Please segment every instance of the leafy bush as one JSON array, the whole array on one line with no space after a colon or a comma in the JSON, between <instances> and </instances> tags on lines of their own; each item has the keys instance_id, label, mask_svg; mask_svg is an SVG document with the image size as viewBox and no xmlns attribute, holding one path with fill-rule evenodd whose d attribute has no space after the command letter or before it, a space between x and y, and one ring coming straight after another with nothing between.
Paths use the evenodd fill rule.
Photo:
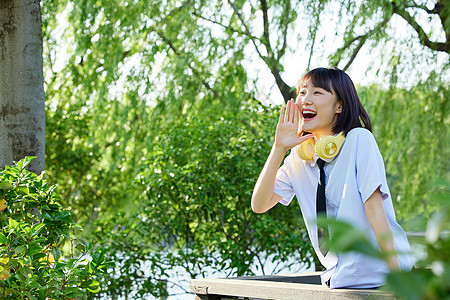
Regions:
<instances>
[{"instance_id":1,"label":"leafy bush","mask_svg":"<svg viewBox=\"0 0 450 300\"><path fill-rule=\"evenodd\" d=\"M127 199L139 199L135 202L131 202L125 212L98 220L96 239L102 240L103 245L119 264L116 272L110 277L106 294L146 299L150 294L157 297L167 294L166 286L179 285L179 282L171 282L171 270L178 270L189 278L208 276L252 275L255 269L259 272L278 272L292 262L308 264L311 256L310 245L298 206L294 203L288 207L276 207L267 213L259 215L252 212L250 203L253 187L269 153L276 123L276 111L268 109L263 114L256 107L246 106L239 112L220 112L190 113L162 126L160 132L141 166L141 171L129 186ZM280 263L274 270L263 269L269 265Z\"/></svg>"},{"instance_id":2,"label":"leafy bush","mask_svg":"<svg viewBox=\"0 0 450 300\"><path fill-rule=\"evenodd\" d=\"M27 165L31 163L33 157L27 157L11 167L7 165L5 169L0 171L0 298L13 299L65 299L86 298L88 292L98 292L100 288L98 281L113 264L107 261L105 252L101 250L94 250L89 243L80 244L76 247L82 253L74 259L74 240L71 234L76 229L81 229L72 220L69 210L63 208L59 202L60 198L55 192L56 186L49 186L44 178L26 170ZM65 260L62 255L62 248L66 241L70 242L71 258Z\"/></svg>"}]
</instances>

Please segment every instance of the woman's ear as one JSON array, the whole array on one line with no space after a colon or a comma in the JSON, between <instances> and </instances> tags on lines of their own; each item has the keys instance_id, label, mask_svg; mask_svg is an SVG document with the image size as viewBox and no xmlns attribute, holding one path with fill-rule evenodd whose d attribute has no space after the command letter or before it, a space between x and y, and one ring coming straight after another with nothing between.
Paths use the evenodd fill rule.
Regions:
<instances>
[{"instance_id":1,"label":"woman's ear","mask_svg":"<svg viewBox=\"0 0 450 300\"><path fill-rule=\"evenodd\" d=\"M337 101L336 108L335 114L336 113L341 113L342 111L342 101Z\"/></svg>"}]
</instances>

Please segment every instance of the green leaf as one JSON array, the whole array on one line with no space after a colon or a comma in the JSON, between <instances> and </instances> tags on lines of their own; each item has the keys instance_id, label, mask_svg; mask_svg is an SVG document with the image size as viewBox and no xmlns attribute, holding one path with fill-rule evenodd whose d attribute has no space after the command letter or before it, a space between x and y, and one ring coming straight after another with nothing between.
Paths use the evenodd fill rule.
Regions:
<instances>
[{"instance_id":1,"label":"green leaf","mask_svg":"<svg viewBox=\"0 0 450 300\"><path fill-rule=\"evenodd\" d=\"M99 250L100 251L96 251L92 256L92 260L96 266L104 262L105 258L105 254L104 252Z\"/></svg>"},{"instance_id":2,"label":"green leaf","mask_svg":"<svg viewBox=\"0 0 450 300\"><path fill-rule=\"evenodd\" d=\"M70 259L67 261L67 265L69 269L72 269L74 265L78 262L78 259Z\"/></svg>"},{"instance_id":3,"label":"green leaf","mask_svg":"<svg viewBox=\"0 0 450 300\"><path fill-rule=\"evenodd\" d=\"M19 186L18 191L22 194L26 195L30 194L29 188L27 187L22 187L24 186L20 187Z\"/></svg>"},{"instance_id":4,"label":"green leaf","mask_svg":"<svg viewBox=\"0 0 450 300\"><path fill-rule=\"evenodd\" d=\"M39 236L35 238L34 237L34 241L38 243L42 243L46 241L48 239L44 236Z\"/></svg>"},{"instance_id":5,"label":"green leaf","mask_svg":"<svg viewBox=\"0 0 450 300\"><path fill-rule=\"evenodd\" d=\"M34 246L29 246L28 248L27 255L32 256L43 251L43 250L42 246L38 245L32 245Z\"/></svg>"},{"instance_id":6,"label":"green leaf","mask_svg":"<svg viewBox=\"0 0 450 300\"><path fill-rule=\"evenodd\" d=\"M9 227L15 230L17 230L17 229L19 225L19 223L15 220L11 218L9 218Z\"/></svg>"},{"instance_id":7,"label":"green leaf","mask_svg":"<svg viewBox=\"0 0 450 300\"><path fill-rule=\"evenodd\" d=\"M319 225L324 226L330 226L332 231L331 239L327 241L328 247L335 252L341 252L356 251L369 256L380 258L382 257L382 253L379 252L369 241L366 236L362 231L358 230L348 223L334 219L330 219L318 218Z\"/></svg>"},{"instance_id":8,"label":"green leaf","mask_svg":"<svg viewBox=\"0 0 450 300\"><path fill-rule=\"evenodd\" d=\"M87 289L91 292L94 293L96 293L100 291L100 285L98 281L94 280L92 282Z\"/></svg>"},{"instance_id":9,"label":"green leaf","mask_svg":"<svg viewBox=\"0 0 450 300\"><path fill-rule=\"evenodd\" d=\"M63 292L64 296L69 299L79 297L81 297L85 294L77 287L69 287L71 288L66 288Z\"/></svg>"},{"instance_id":10,"label":"green leaf","mask_svg":"<svg viewBox=\"0 0 450 300\"><path fill-rule=\"evenodd\" d=\"M412 271L408 273L406 272L396 272L388 274L387 279L386 279L390 289L392 289L396 295L401 296L402 298L414 300L417 299L417 300L421 299L421 295L423 294L425 279L422 275L416 272Z\"/></svg>"},{"instance_id":11,"label":"green leaf","mask_svg":"<svg viewBox=\"0 0 450 300\"><path fill-rule=\"evenodd\" d=\"M36 157L37 156L26 156L23 160L19 161L21 162L21 168L24 168L30 164Z\"/></svg>"},{"instance_id":12,"label":"green leaf","mask_svg":"<svg viewBox=\"0 0 450 300\"><path fill-rule=\"evenodd\" d=\"M31 229L31 237L33 237L37 235L45 228L45 224L41 223L36 223L38 224L34 224Z\"/></svg>"},{"instance_id":13,"label":"green leaf","mask_svg":"<svg viewBox=\"0 0 450 300\"><path fill-rule=\"evenodd\" d=\"M42 258L47 257L47 254L43 252L39 252L41 253L37 253L32 257L36 260L38 260Z\"/></svg>"},{"instance_id":14,"label":"green leaf","mask_svg":"<svg viewBox=\"0 0 450 300\"><path fill-rule=\"evenodd\" d=\"M58 262L55 267L55 271L57 271L65 268L66 266L67 268L67 263L63 262Z\"/></svg>"},{"instance_id":15,"label":"green leaf","mask_svg":"<svg viewBox=\"0 0 450 300\"><path fill-rule=\"evenodd\" d=\"M438 239L444 225L447 220L447 216L448 216L447 212L444 210L433 215L432 217L427 224L426 234L426 238L427 242L431 244L435 243Z\"/></svg>"},{"instance_id":16,"label":"green leaf","mask_svg":"<svg viewBox=\"0 0 450 300\"><path fill-rule=\"evenodd\" d=\"M28 249L24 246L19 246L15 248L15 253L19 255L26 252L27 250Z\"/></svg>"},{"instance_id":17,"label":"green leaf","mask_svg":"<svg viewBox=\"0 0 450 300\"><path fill-rule=\"evenodd\" d=\"M0 244L5 244L7 243L7 239L4 234L0 232Z\"/></svg>"},{"instance_id":18,"label":"green leaf","mask_svg":"<svg viewBox=\"0 0 450 300\"><path fill-rule=\"evenodd\" d=\"M39 299L46 299L46 296L48 288L47 286L43 286L39 288Z\"/></svg>"},{"instance_id":19,"label":"green leaf","mask_svg":"<svg viewBox=\"0 0 450 300\"><path fill-rule=\"evenodd\" d=\"M86 246L82 243L80 243L76 245L75 248L76 249L80 251L82 253L84 253L86 250Z\"/></svg>"},{"instance_id":20,"label":"green leaf","mask_svg":"<svg viewBox=\"0 0 450 300\"><path fill-rule=\"evenodd\" d=\"M70 212L67 210L63 210L54 216L54 219L58 221L60 221L64 223L69 223L69 224L73 223L73 221L71 217Z\"/></svg>"},{"instance_id":21,"label":"green leaf","mask_svg":"<svg viewBox=\"0 0 450 300\"><path fill-rule=\"evenodd\" d=\"M0 182L0 189L7 190L13 189L13 185L10 183L5 181L1 181L3 182Z\"/></svg>"}]
</instances>

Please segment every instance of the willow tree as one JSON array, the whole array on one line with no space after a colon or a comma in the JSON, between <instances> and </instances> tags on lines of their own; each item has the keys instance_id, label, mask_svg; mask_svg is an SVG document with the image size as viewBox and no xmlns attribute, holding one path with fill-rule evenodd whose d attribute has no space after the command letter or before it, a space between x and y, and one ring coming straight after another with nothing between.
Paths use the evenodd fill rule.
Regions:
<instances>
[{"instance_id":1,"label":"willow tree","mask_svg":"<svg viewBox=\"0 0 450 300\"><path fill-rule=\"evenodd\" d=\"M443 105L432 106L437 110L426 113L442 115L441 121L431 118L416 131L417 137L423 136L428 128L437 128L449 116L446 112L445 82L450 76L448 71L449 31L449 8L440 1L300 1L279 0L275 1L204 1L188 0L179 2L167 1L110 1L86 0L81 2L69 1L48 1L43 4L44 52L48 100L48 139L52 144L47 153L49 172L59 172L64 175L59 183L67 187L68 203L78 210L88 209L94 216L103 207L116 207L123 191L121 176L132 177L136 175L136 169L159 128L157 122L146 122L158 115L165 115L161 122L168 122L184 114L215 105L225 109L238 111L243 99L264 100L265 96L258 91L261 79L276 86L282 99L286 100L294 96L294 86L298 78L287 78L285 70L294 68L298 77L307 70L317 65L335 65L351 73L360 69L359 57L365 53L374 58L365 73L378 80L381 89L392 88L408 89L419 84L426 86L442 86L444 90L435 100ZM390 102L392 94L382 94L383 101L377 103L363 98L369 109L381 112ZM411 151L399 144L390 158L395 162L403 151ZM95 179L101 186L101 192L86 182L88 178ZM386 126L396 127L394 119L385 119ZM293 57L303 57L298 66L291 62ZM390 138L382 140L386 147L390 146ZM431 147L440 148L439 141ZM398 34L398 28L402 28L403 35Z\"/></svg>"},{"instance_id":2,"label":"willow tree","mask_svg":"<svg viewBox=\"0 0 450 300\"><path fill-rule=\"evenodd\" d=\"M12 165L13 161L18 161L26 156L33 156L37 157L30 167L31 171L40 174L44 169L45 130L44 94L42 51L42 39L40 1L36 0L5 0L0 3L0 129L0 167L7 165Z\"/></svg>"}]
</instances>

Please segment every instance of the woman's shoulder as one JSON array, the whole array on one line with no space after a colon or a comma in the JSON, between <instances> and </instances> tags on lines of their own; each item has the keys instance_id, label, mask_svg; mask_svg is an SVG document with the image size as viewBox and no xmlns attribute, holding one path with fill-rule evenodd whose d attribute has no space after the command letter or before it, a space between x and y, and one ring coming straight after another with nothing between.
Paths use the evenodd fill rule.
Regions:
<instances>
[{"instance_id":1,"label":"woman's shoulder","mask_svg":"<svg viewBox=\"0 0 450 300\"><path fill-rule=\"evenodd\" d=\"M348 132L347 137L354 136L369 136L373 137L373 136L372 132L365 128L361 127L357 127L352 129Z\"/></svg>"},{"instance_id":2,"label":"woman's shoulder","mask_svg":"<svg viewBox=\"0 0 450 300\"><path fill-rule=\"evenodd\" d=\"M354 128L349 131L346 137L348 139L374 139L373 133L367 129L362 127L356 127L358 128Z\"/></svg>"},{"instance_id":3,"label":"woman's shoulder","mask_svg":"<svg viewBox=\"0 0 450 300\"><path fill-rule=\"evenodd\" d=\"M348 143L367 146L368 145L377 145L375 138L371 131L365 128L360 127L356 127L349 131L346 137L346 142Z\"/></svg>"}]
</instances>

